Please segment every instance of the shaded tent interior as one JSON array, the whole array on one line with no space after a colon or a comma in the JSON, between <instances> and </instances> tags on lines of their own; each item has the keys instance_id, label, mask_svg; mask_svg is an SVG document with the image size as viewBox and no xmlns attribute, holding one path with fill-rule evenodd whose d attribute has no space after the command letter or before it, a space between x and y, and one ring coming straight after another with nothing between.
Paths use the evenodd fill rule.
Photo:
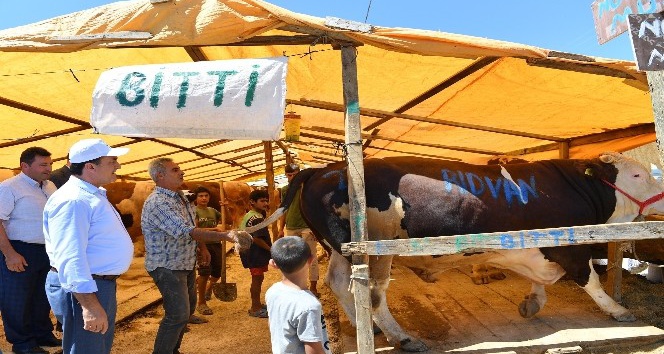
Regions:
<instances>
[{"instance_id":1,"label":"shaded tent interior","mask_svg":"<svg viewBox=\"0 0 664 354\"><path fill-rule=\"evenodd\" d=\"M156 1L141 0L115 3L0 32L0 88L0 115L3 127L0 133L0 168L17 168L20 151L35 144L50 149L56 161L65 159L68 148L79 139L93 136L88 119L92 103L91 95L99 74L108 68L131 65L288 56L287 109L302 116L300 142L272 144L276 170L286 163L285 146L301 161L311 165L343 160L344 124L340 45L356 45L364 157L409 155L483 163L495 155L508 155L531 160L564 157L579 158L594 157L606 150L623 151L655 141L653 117L646 77L629 62L564 53L520 44L440 32L401 28L371 27L368 32L330 27L325 19L298 14L259 0L218 1L204 0ZM189 180L211 181L264 179L266 169L265 152L261 141L130 138L118 136L100 136L113 146L131 147L131 153L123 158L119 174L126 180L148 180L147 163L154 157L168 156L179 162Z\"/></svg>"}]
</instances>

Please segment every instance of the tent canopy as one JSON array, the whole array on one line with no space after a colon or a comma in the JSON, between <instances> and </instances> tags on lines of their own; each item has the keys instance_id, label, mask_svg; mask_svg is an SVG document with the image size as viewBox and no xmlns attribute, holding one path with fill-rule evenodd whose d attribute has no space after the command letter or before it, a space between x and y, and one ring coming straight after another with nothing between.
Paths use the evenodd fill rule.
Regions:
<instances>
[{"instance_id":1,"label":"tent canopy","mask_svg":"<svg viewBox=\"0 0 664 354\"><path fill-rule=\"evenodd\" d=\"M301 115L301 142L286 143L302 162L317 164L343 160L344 114L340 46L353 45L357 47L357 70L365 157L407 155L454 159L482 164L495 155L510 155L531 160L567 156L574 158L594 157L604 150L624 151L655 140L652 108L645 74L636 71L634 63L565 53L519 44L427 30L362 26L295 13L260 0L179 0L161 1L135 0L114 3L20 27L0 31L0 88L0 118L4 126L0 133L0 168L16 168L21 150L37 144L51 151L56 161L64 159L70 146L77 140L94 136L89 125L93 90L100 73L110 68L131 65L288 56L287 109ZM123 166L119 173L128 179L148 179L147 164L153 157L168 156L178 161L190 180L230 180L262 177L266 168L263 145L260 141L128 138L119 136L100 136L111 145L131 147L130 153L121 159ZM285 165L284 151L273 143L275 168Z\"/></svg>"}]
</instances>

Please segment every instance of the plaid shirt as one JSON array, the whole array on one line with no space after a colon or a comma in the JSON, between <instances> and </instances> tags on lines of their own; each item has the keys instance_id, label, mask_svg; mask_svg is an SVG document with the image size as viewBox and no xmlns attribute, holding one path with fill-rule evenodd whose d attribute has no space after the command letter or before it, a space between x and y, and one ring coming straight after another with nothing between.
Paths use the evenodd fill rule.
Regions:
<instances>
[{"instance_id":1,"label":"plaid shirt","mask_svg":"<svg viewBox=\"0 0 664 354\"><path fill-rule=\"evenodd\" d=\"M181 191L176 192L157 186L147 199L143 207L141 225L145 241L145 267L148 271L152 271L159 267L174 270L193 270L196 262L196 242L189 234L195 227L195 211L192 205L186 201Z\"/></svg>"}]
</instances>

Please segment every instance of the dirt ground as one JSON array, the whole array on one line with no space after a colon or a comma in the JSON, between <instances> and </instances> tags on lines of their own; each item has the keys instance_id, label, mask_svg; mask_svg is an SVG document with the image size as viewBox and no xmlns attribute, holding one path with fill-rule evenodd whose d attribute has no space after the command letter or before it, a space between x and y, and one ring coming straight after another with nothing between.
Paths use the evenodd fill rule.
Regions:
<instances>
[{"instance_id":1,"label":"dirt ground","mask_svg":"<svg viewBox=\"0 0 664 354\"><path fill-rule=\"evenodd\" d=\"M405 329L425 342L431 349L429 353L463 352L470 353L544 353L549 348L572 348L573 352L605 354L614 353L663 354L664 347L664 284L651 284L644 278L623 273L623 303L638 317L638 322L623 327L602 314L587 295L570 281L562 281L546 289L550 292L549 302L543 311L532 319L520 319L516 306L530 286L513 273L506 280L486 285L476 286L471 283L466 270L450 272L449 282L428 284L420 281L406 268L394 268L393 282L388 293L388 302L395 317ZM238 297L234 302L222 302L215 298L208 302L214 313L206 324L189 325L190 330L185 336L180 352L188 354L223 353L270 353L269 330L267 320L248 316L250 275L241 265L237 256L228 257L227 282L237 283ZM118 302L118 325L112 353L117 354L139 354L150 353L163 310L158 303L159 294L143 267L141 258L137 258L129 271L119 281ZM335 349L340 353L353 353L355 349L355 331L342 313L340 319L341 333L335 337L339 344ZM328 321L336 307L327 287L321 282L319 288ZM382 334L374 336L376 352L384 353L401 353L389 345ZM263 291L280 278L278 272L271 270L266 274ZM7 354L11 346L1 336L0 349ZM129 315L139 308L148 308L147 312L134 318ZM457 297L472 292L479 298L472 300ZM491 310L473 305L471 301L479 301L480 305L495 308ZM322 259L322 275L327 265L326 259ZM618 339L605 337L615 332ZM496 299L490 298L491 294L498 294ZM631 336L631 331L640 332Z\"/></svg>"}]
</instances>

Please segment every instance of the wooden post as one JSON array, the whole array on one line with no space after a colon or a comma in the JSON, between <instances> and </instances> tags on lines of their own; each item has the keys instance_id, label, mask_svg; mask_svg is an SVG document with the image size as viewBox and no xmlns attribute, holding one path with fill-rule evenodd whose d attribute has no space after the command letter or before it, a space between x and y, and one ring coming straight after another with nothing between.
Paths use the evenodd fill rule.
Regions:
<instances>
[{"instance_id":1,"label":"wooden post","mask_svg":"<svg viewBox=\"0 0 664 354\"><path fill-rule=\"evenodd\" d=\"M220 180L220 206L221 220L222 230L226 231L226 218L227 216L225 195L224 188L224 182ZM221 270L221 276L220 278L221 284L225 284L227 279L226 274L226 242L224 239L221 243L221 258L220 262Z\"/></svg>"},{"instance_id":2,"label":"wooden post","mask_svg":"<svg viewBox=\"0 0 664 354\"><path fill-rule=\"evenodd\" d=\"M617 302L621 302L621 293L622 271L623 252L621 248L621 243L615 242L608 242L607 263L607 276L606 293L610 296Z\"/></svg>"},{"instance_id":3,"label":"wooden post","mask_svg":"<svg viewBox=\"0 0 664 354\"><path fill-rule=\"evenodd\" d=\"M569 141L559 142L559 158L562 159L569 159Z\"/></svg>"},{"instance_id":4,"label":"wooden post","mask_svg":"<svg viewBox=\"0 0 664 354\"><path fill-rule=\"evenodd\" d=\"M266 170L266 180L268 187L267 187L269 198L269 207L270 209L268 215L272 214L276 209L276 205L274 175L274 171L272 151L271 141L263 141L264 147ZM278 234L278 227L277 223L273 223L271 226L272 239L275 240Z\"/></svg>"},{"instance_id":5,"label":"wooden post","mask_svg":"<svg viewBox=\"0 0 664 354\"><path fill-rule=\"evenodd\" d=\"M345 128L346 132L345 141L348 153L347 160L348 185L350 217L351 237L353 241L367 240L366 208L365 185L363 161L360 115L357 75L357 50L353 45L341 44L342 76L345 111ZM354 255L351 279L353 286L356 312L357 336L357 354L363 354L374 353L374 340L371 299L370 299L368 259L368 255Z\"/></svg>"}]
</instances>

